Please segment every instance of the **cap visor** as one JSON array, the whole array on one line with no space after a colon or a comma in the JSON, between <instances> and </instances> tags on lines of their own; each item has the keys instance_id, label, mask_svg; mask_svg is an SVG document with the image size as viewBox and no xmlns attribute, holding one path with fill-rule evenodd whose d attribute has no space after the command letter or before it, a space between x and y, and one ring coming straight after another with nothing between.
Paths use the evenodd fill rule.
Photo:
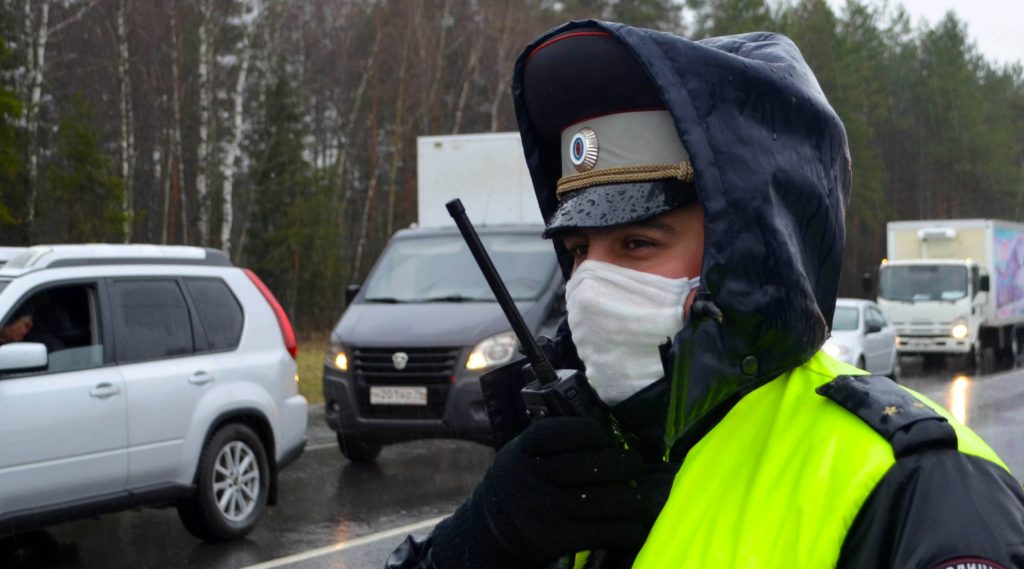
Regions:
<instances>
[{"instance_id":1,"label":"cap visor","mask_svg":"<svg viewBox=\"0 0 1024 569\"><path fill-rule=\"evenodd\" d=\"M636 182L595 186L572 192L560 204L547 225L543 235L547 239L560 232L572 229L616 226L644 220L696 201L696 192L693 184L676 180L660 180L651 182Z\"/></svg>"}]
</instances>

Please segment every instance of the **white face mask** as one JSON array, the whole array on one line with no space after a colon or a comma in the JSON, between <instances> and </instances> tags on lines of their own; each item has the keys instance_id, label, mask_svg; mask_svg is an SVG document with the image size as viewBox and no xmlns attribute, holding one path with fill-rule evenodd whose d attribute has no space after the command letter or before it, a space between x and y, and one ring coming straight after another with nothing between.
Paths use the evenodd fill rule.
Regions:
<instances>
[{"instance_id":1,"label":"white face mask","mask_svg":"<svg viewBox=\"0 0 1024 569\"><path fill-rule=\"evenodd\" d=\"M566 286L566 301L568 322L577 351L586 368L587 379L604 401L614 403L625 398L665 375L658 347L670 340L684 325L684 304L691 291L699 285L700 277L673 279L587 259L576 269Z\"/></svg>"}]
</instances>

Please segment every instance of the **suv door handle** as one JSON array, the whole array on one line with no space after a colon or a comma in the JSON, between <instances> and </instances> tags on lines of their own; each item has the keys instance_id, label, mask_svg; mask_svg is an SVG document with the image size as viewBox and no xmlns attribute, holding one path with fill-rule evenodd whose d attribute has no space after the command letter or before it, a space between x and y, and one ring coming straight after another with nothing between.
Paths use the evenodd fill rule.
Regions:
<instances>
[{"instance_id":1,"label":"suv door handle","mask_svg":"<svg viewBox=\"0 0 1024 569\"><path fill-rule=\"evenodd\" d=\"M190 376L188 380L190 384L197 385L204 385L211 382L215 379L213 375L210 374L205 371L197 371Z\"/></svg>"},{"instance_id":2,"label":"suv door handle","mask_svg":"<svg viewBox=\"0 0 1024 569\"><path fill-rule=\"evenodd\" d=\"M89 392L91 396L96 398L105 399L117 394L121 393L121 389L118 387L110 383L105 382L95 385Z\"/></svg>"}]
</instances>

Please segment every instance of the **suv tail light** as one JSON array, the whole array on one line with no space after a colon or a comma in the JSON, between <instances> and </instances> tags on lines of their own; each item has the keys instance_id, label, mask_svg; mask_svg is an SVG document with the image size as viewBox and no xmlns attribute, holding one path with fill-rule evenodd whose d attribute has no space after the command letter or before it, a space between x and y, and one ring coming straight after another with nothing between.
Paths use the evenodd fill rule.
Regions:
<instances>
[{"instance_id":1,"label":"suv tail light","mask_svg":"<svg viewBox=\"0 0 1024 569\"><path fill-rule=\"evenodd\" d=\"M243 269L244 272L259 290L271 307L276 317L284 340L285 346L288 352L293 358L297 358L298 348L293 328L287 315L282 307L269 289L255 273L249 269Z\"/></svg>"}]
</instances>

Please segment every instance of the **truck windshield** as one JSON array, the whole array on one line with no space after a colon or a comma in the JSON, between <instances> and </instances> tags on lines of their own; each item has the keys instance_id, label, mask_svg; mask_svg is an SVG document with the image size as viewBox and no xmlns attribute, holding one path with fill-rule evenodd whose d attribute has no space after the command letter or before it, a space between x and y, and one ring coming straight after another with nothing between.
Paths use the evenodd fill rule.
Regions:
<instances>
[{"instance_id":1,"label":"truck windshield","mask_svg":"<svg viewBox=\"0 0 1024 569\"><path fill-rule=\"evenodd\" d=\"M847 307L837 306L834 313L832 331L853 331L858 329L859 321L859 310L855 307Z\"/></svg>"},{"instance_id":2,"label":"truck windshield","mask_svg":"<svg viewBox=\"0 0 1024 569\"><path fill-rule=\"evenodd\" d=\"M366 284L365 300L369 302L454 302L473 301L494 302L494 297L462 237L458 234L397 240L388 247ZM483 234L480 238L514 300L534 300L540 295L551 280L557 265L555 253L550 243L533 234Z\"/></svg>"},{"instance_id":3,"label":"truck windshield","mask_svg":"<svg viewBox=\"0 0 1024 569\"><path fill-rule=\"evenodd\" d=\"M882 269L880 278L879 297L890 300L916 302L917 301L954 301L967 297L968 270L962 266L940 265L913 265L911 266L889 266Z\"/></svg>"}]
</instances>

